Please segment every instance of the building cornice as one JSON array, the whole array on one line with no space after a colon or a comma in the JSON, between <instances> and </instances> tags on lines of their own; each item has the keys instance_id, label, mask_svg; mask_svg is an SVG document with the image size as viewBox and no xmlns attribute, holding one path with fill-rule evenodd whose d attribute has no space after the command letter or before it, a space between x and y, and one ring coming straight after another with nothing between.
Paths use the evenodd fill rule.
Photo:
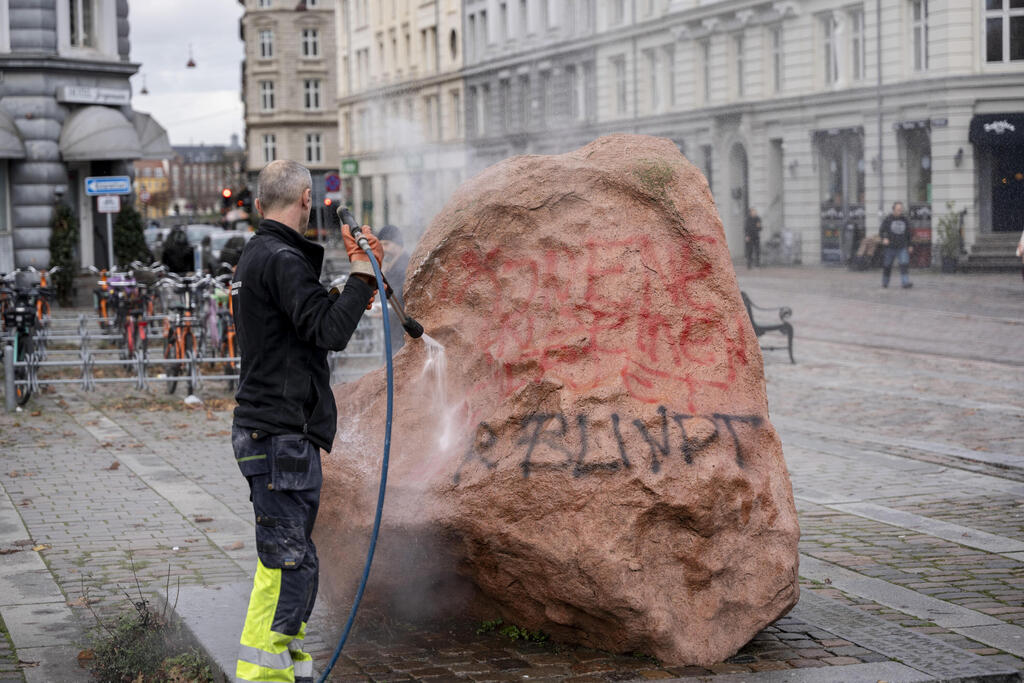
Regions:
<instances>
[{"instance_id":1,"label":"building cornice","mask_svg":"<svg viewBox=\"0 0 1024 683\"><path fill-rule=\"evenodd\" d=\"M131 62L98 60L72 58L43 53L34 54L29 53L0 54L0 70L65 71L131 76L138 71L140 64Z\"/></svg>"},{"instance_id":2,"label":"building cornice","mask_svg":"<svg viewBox=\"0 0 1024 683\"><path fill-rule=\"evenodd\" d=\"M336 103L338 107L359 104L371 100L382 99L390 96L407 94L421 89L445 84L452 81L461 81L466 75L465 71L448 71L416 79L386 84L370 89L363 90L356 93L337 98Z\"/></svg>"}]
</instances>

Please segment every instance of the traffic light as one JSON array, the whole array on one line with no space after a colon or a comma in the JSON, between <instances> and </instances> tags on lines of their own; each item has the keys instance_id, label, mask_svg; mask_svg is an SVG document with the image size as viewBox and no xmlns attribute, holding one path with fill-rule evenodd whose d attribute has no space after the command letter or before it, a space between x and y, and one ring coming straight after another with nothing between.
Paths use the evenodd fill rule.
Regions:
<instances>
[{"instance_id":1,"label":"traffic light","mask_svg":"<svg viewBox=\"0 0 1024 683\"><path fill-rule=\"evenodd\" d=\"M323 203L325 207L330 207L332 204L332 199L330 198L325 198Z\"/></svg>"},{"instance_id":2,"label":"traffic light","mask_svg":"<svg viewBox=\"0 0 1024 683\"><path fill-rule=\"evenodd\" d=\"M233 205L231 200L233 192L230 188L225 187L221 192L222 198L222 209L228 209Z\"/></svg>"}]
</instances>

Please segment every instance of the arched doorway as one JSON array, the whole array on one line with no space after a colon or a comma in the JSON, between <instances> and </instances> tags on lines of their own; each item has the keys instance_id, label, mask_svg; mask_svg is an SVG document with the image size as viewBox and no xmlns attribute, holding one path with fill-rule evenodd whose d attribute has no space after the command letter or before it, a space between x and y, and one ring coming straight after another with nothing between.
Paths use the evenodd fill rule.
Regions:
<instances>
[{"instance_id":1,"label":"arched doorway","mask_svg":"<svg viewBox=\"0 0 1024 683\"><path fill-rule=\"evenodd\" d=\"M727 236L731 253L736 257L742 256L744 252L744 224L749 205L749 176L748 159L744 144L737 142L730 148L729 159L729 167L728 230Z\"/></svg>"}]
</instances>

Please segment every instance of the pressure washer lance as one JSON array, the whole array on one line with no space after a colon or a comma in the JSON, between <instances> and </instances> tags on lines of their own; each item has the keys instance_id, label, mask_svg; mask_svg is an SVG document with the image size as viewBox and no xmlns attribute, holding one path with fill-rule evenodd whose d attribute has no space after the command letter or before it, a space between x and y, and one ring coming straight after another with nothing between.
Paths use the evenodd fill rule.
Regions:
<instances>
[{"instance_id":1,"label":"pressure washer lance","mask_svg":"<svg viewBox=\"0 0 1024 683\"><path fill-rule=\"evenodd\" d=\"M424 329L420 323L406 314L401 300L384 277L384 282L386 289L386 298L397 315L404 329L411 338L420 338L424 333ZM337 208L337 214L341 223L349 226L352 235L359 247L365 250L369 248L368 240L363 236L360 224L343 204Z\"/></svg>"}]
</instances>

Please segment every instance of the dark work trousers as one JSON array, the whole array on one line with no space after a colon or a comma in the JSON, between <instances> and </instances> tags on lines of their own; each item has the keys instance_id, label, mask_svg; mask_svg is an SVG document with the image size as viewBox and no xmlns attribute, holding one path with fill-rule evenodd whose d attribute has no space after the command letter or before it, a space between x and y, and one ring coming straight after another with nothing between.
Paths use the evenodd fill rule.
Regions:
<instances>
[{"instance_id":1,"label":"dark work trousers","mask_svg":"<svg viewBox=\"0 0 1024 683\"><path fill-rule=\"evenodd\" d=\"M745 244L746 248L746 254L747 268L750 269L754 266L760 267L760 240L759 236L749 236Z\"/></svg>"},{"instance_id":2,"label":"dark work trousers","mask_svg":"<svg viewBox=\"0 0 1024 683\"><path fill-rule=\"evenodd\" d=\"M311 536L317 515L322 477L319 449L301 434L269 435L263 432L234 426L232 438L237 464L249 483L256 524L257 569L241 641L235 681L312 681L312 659L301 647L318 588L318 557Z\"/></svg>"}]
</instances>

